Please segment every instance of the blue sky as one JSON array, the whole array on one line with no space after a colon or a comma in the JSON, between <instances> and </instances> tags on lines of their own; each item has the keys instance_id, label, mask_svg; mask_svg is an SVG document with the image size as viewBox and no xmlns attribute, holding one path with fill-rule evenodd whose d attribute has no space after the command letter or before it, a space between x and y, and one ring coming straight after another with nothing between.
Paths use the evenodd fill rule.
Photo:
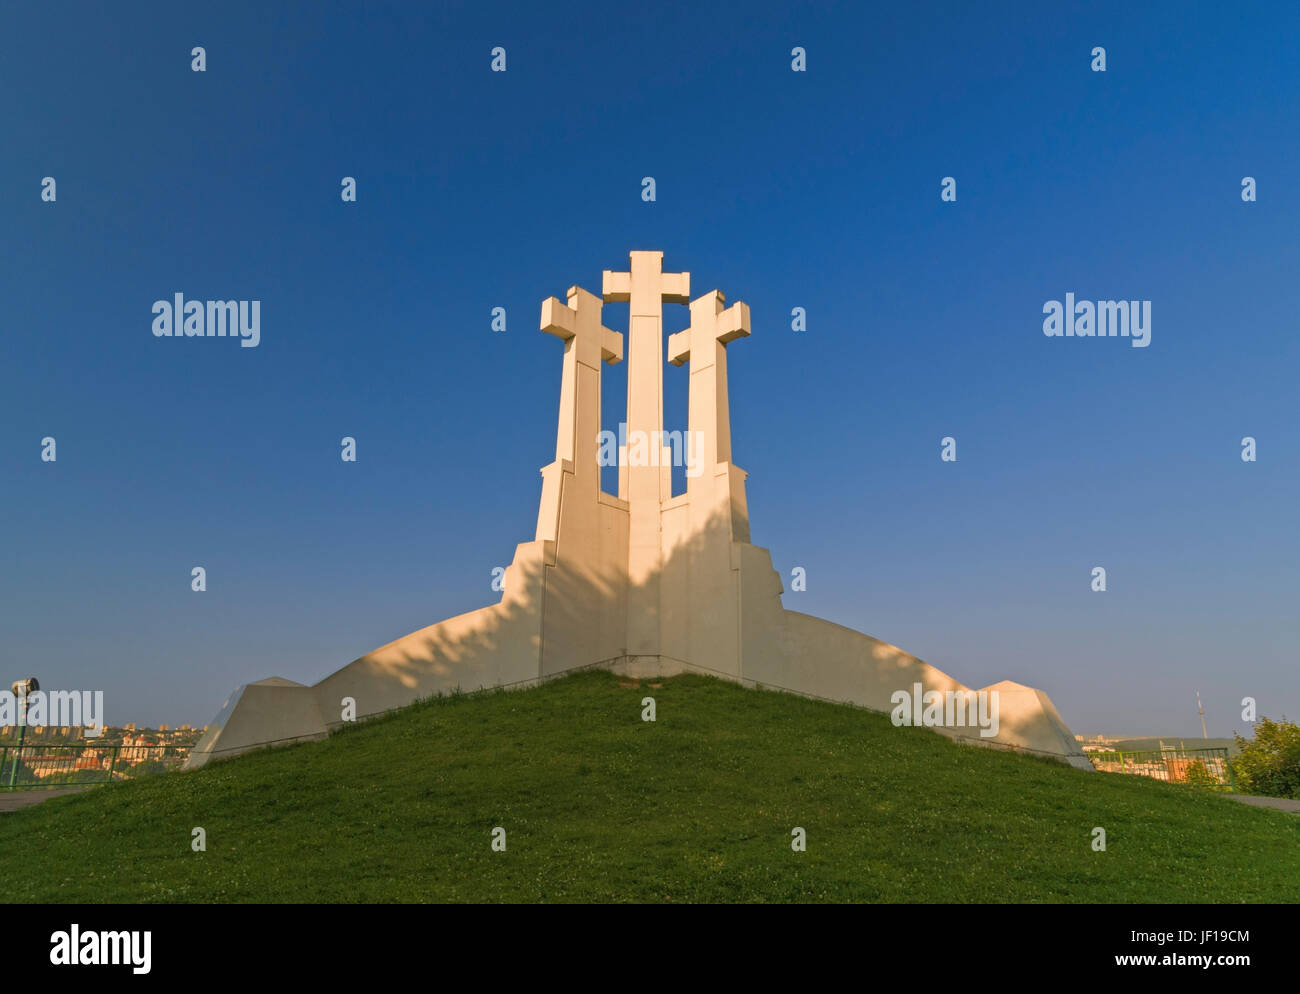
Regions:
<instances>
[{"instance_id":1,"label":"blue sky","mask_svg":"<svg viewBox=\"0 0 1300 994\"><path fill-rule=\"evenodd\" d=\"M663 249L666 266L751 307L753 335L729 348L735 462L748 471L752 532L784 576L803 565L809 588L784 603L894 642L974 687L1010 678L1047 690L1074 731L1198 736L1195 690L1204 696L1211 736L1242 730L1240 699L1255 696L1264 715L1300 715L1297 395L1297 6L1283 3L1232 10L1192 4L815 5L653 6L633 15L618 5L116 5L8 3L0 12L0 357L0 677L105 691L110 723L206 723L237 684L275 674L310 683L396 636L492 601L491 572L534 534L540 467L552 458L561 348L536 328L540 301L577 283L599 293L601 269L625 267L629 249ZM262 301L261 344L153 338L151 304L174 294ZM1065 296L1152 300L1152 343L1044 337L1042 305ZM667 369L668 428L686 427L685 370ZM621 420L622 366L605 377L608 427ZM341 436L358 439L358 463L339 461ZM208 569L208 592L190 592L191 566ZM357 178L358 203L340 202L341 177ZM958 202L940 203L941 177L957 178ZM940 438L957 438L958 462L939 461ZM40 462L42 437L57 438L58 463ZM1242 176L1257 178L1258 203L1241 202ZM686 308L667 308L666 332L686 326ZM1258 462L1240 460L1242 436L1258 439ZM790 71L793 46L807 48L808 72ZM495 45L507 48L507 73L489 71ZM507 332L489 330L492 307L507 308ZM190 71L192 46L206 47L207 72ZM656 177L657 202L641 202L641 177ZM1108 569L1107 593L1089 589L1095 565ZM57 203L40 201L43 176L57 179ZM808 332L790 331L794 306L807 308ZM1107 48L1107 72L1089 70L1095 45Z\"/></svg>"}]
</instances>

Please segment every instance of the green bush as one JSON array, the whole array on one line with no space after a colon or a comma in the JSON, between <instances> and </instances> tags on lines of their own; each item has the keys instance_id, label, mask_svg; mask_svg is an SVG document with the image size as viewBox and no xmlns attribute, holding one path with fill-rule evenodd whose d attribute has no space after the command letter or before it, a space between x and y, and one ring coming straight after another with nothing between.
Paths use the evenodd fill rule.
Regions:
<instances>
[{"instance_id":1,"label":"green bush","mask_svg":"<svg viewBox=\"0 0 1300 994\"><path fill-rule=\"evenodd\" d=\"M1217 777L1208 770L1204 762L1199 759L1188 763L1183 781L1186 785L1204 789L1219 790L1224 788Z\"/></svg>"},{"instance_id":2,"label":"green bush","mask_svg":"<svg viewBox=\"0 0 1300 994\"><path fill-rule=\"evenodd\" d=\"M1239 735L1234 735L1240 753L1232 763L1239 790L1256 795L1300 799L1300 726L1283 718L1278 723L1262 716L1255 727L1254 739L1248 740Z\"/></svg>"}]
</instances>

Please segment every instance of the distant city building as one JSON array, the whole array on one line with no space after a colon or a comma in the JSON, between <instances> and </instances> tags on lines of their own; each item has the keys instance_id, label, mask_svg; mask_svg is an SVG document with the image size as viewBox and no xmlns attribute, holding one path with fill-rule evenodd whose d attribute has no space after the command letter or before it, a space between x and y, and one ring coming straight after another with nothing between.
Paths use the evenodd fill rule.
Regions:
<instances>
[{"instance_id":1,"label":"distant city building","mask_svg":"<svg viewBox=\"0 0 1300 994\"><path fill-rule=\"evenodd\" d=\"M1102 735L1075 735L1076 739L1085 753L1094 752L1105 752L1112 751L1115 744L1122 740L1118 737Z\"/></svg>"}]
</instances>

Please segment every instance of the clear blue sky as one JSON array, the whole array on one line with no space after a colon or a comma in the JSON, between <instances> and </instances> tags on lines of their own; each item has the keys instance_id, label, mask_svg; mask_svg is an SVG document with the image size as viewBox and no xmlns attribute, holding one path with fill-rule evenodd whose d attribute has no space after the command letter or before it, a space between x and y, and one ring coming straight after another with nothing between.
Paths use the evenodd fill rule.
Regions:
<instances>
[{"instance_id":1,"label":"clear blue sky","mask_svg":"<svg viewBox=\"0 0 1300 994\"><path fill-rule=\"evenodd\" d=\"M237 684L275 674L310 683L396 636L491 601L491 571L534 533L540 468L553 454L561 346L537 329L540 300L626 264L628 249L663 249L667 266L751 306L754 334L730 347L735 461L748 471L753 535L784 575L805 566L809 588L784 603L891 641L975 687L1009 677L1047 690L1073 730L1198 736L1195 690L1204 696L1212 736L1242 730L1240 698L1256 697L1262 714L1300 716L1297 378L1299 9L1296 5L1078 4L691 6L405 4L21 4L0 9L0 677L38 676L47 687L103 689L110 723L206 723ZM151 304L174 294L262 301L261 344L153 338ZM1042 305L1065 295L1152 300L1153 342L1044 338ZM669 428L685 426L685 370L668 369ZM358 438L358 463L339 461L341 436ZM341 177L357 177L358 203L340 202ZM958 202L940 203L941 177L957 178ZM1258 463L1240 460L1242 436L1258 438ZM208 569L208 592L190 592L192 566ZM807 334L789 330L793 306L808 309ZM958 439L958 462L939 461L944 435ZM507 73L488 70L494 45L507 48ZM1241 202L1242 176L1257 178L1258 203ZM658 202L641 202L641 177L656 177ZM492 307L507 307L508 331L490 331ZM1089 71L1093 46L1107 48L1107 72ZM39 460L44 436L57 438L57 464ZM1109 570L1106 594L1089 589L1095 565ZM790 71L793 46L807 48L808 72ZM192 46L206 47L207 72L190 71ZM57 203L41 203L43 176L57 179ZM668 309L668 332L686 325L686 308ZM622 366L605 383L621 402Z\"/></svg>"}]
</instances>

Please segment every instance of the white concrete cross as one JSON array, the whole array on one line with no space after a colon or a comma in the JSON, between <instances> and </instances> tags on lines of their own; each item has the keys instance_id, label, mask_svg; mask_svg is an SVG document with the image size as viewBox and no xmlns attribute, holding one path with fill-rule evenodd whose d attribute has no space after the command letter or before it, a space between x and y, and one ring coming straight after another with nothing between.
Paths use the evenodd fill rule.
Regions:
<instances>
[{"instance_id":1,"label":"white concrete cross","mask_svg":"<svg viewBox=\"0 0 1300 994\"><path fill-rule=\"evenodd\" d=\"M627 414L626 430L629 438L663 439L663 352L662 303L689 303L689 273L664 273L662 251L632 251L628 272L603 271L602 294L605 301L629 303L628 338ZM644 465L631 465L620 471L619 497L629 502L629 577L627 654L631 655L657 655L660 650L660 601L658 585L662 562L660 523L661 504L671 497L671 458L662 450Z\"/></svg>"},{"instance_id":2,"label":"white concrete cross","mask_svg":"<svg viewBox=\"0 0 1300 994\"><path fill-rule=\"evenodd\" d=\"M750 334L750 317L747 305L741 301L724 310L725 297L721 291L713 290L690 303L691 324L688 328L668 337L668 362L678 366L690 361L689 416L690 438L699 440L701 451L697 454L708 476L712 476L715 465L731 461L728 384L726 361L726 344Z\"/></svg>"},{"instance_id":3,"label":"white concrete cross","mask_svg":"<svg viewBox=\"0 0 1300 994\"><path fill-rule=\"evenodd\" d=\"M661 251L631 251L629 272L603 271L602 295L605 302L629 303L627 409L626 427L629 438L660 440L663 428L663 358L662 303L689 303L690 273L663 273ZM643 514L658 513L647 506L671 497L671 473L655 452L649 465L632 467L620 472L619 496L640 505L647 505Z\"/></svg>"},{"instance_id":4,"label":"white concrete cross","mask_svg":"<svg viewBox=\"0 0 1300 994\"><path fill-rule=\"evenodd\" d=\"M605 327L601 322L603 304L599 297L574 285L567 291L568 305L553 297L542 302L541 330L565 341L556 459L571 461L585 477L590 470L598 472L597 463L601 414L600 387L600 361L613 365L623 359L623 335ZM582 451L577 451L578 439L582 439Z\"/></svg>"}]
</instances>

